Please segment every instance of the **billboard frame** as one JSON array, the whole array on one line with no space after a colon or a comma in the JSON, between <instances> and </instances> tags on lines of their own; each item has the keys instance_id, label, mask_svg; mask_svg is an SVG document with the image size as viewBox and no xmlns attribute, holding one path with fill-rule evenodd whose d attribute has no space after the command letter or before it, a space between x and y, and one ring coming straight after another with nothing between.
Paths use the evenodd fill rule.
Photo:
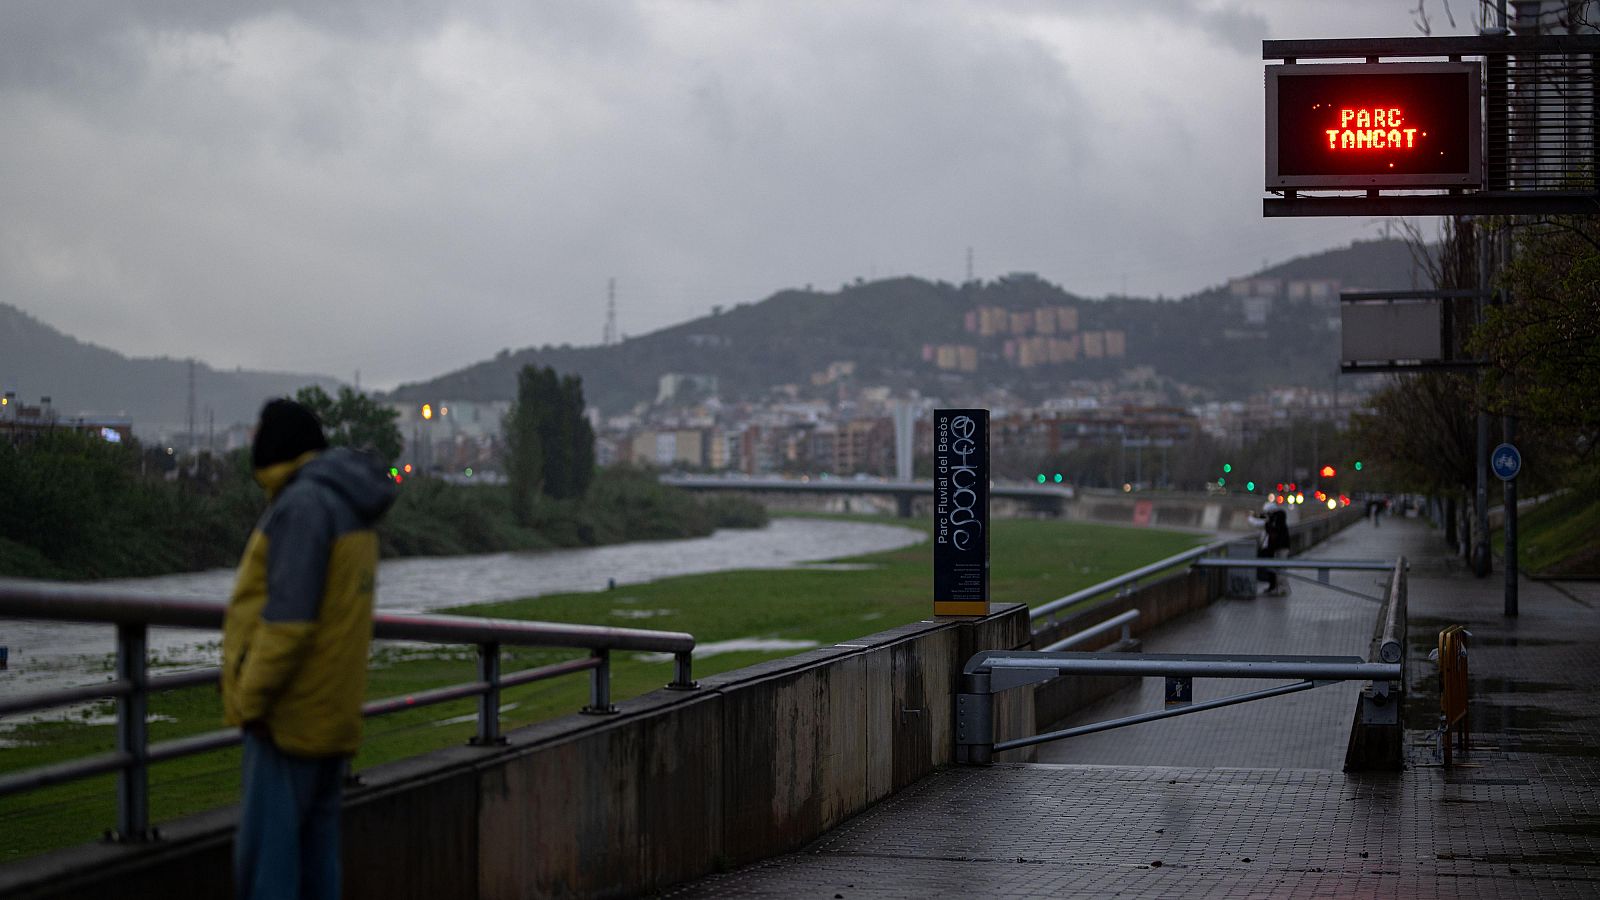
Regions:
<instances>
[{"instance_id":1,"label":"billboard frame","mask_svg":"<svg viewBox=\"0 0 1600 900\"><path fill-rule=\"evenodd\" d=\"M1489 299L1485 292L1469 290L1400 291L1347 291L1340 294L1341 320L1346 306L1363 305L1413 305L1436 304L1438 313L1439 358L1386 358L1379 356L1364 358L1347 359L1341 346L1340 373L1347 374L1394 372L1455 371L1475 369L1485 365L1485 361L1457 358L1454 336L1458 326L1458 318L1454 313L1454 301L1471 300L1480 305Z\"/></svg>"},{"instance_id":2,"label":"billboard frame","mask_svg":"<svg viewBox=\"0 0 1600 900\"><path fill-rule=\"evenodd\" d=\"M1439 188L1481 188L1485 181L1483 154L1485 138L1482 115L1482 66L1477 63L1461 61L1423 62L1294 64L1265 66L1266 113L1266 190L1302 189ZM1345 76L1404 75L1409 74L1463 74L1467 76L1466 106L1467 156L1465 171L1448 173L1329 175L1285 175L1280 172L1279 109L1281 79L1313 75L1337 77Z\"/></svg>"}]
</instances>

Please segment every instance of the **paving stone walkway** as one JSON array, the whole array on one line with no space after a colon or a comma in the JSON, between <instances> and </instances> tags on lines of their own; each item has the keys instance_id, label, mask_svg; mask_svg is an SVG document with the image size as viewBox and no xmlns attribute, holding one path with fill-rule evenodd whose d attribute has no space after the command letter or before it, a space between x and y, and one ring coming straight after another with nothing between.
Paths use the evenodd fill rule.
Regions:
<instances>
[{"instance_id":1,"label":"paving stone walkway","mask_svg":"<svg viewBox=\"0 0 1600 900\"><path fill-rule=\"evenodd\" d=\"M667 892L674 897L1351 897L1600 897L1600 583L1522 581L1519 618L1503 616L1503 574L1475 580L1451 560L1434 533L1421 521L1387 519L1378 529L1361 522L1315 551L1331 558L1410 558L1409 768L1401 774L1347 775L1337 769L1354 703L1353 686L1329 688L1092 736L1061 752L1074 762L943 769L824 836L802 851ZM1268 636L1285 642L1267 652L1362 653L1376 606L1298 582L1290 598L1225 603L1146 642L1149 649L1261 652ZM1441 626L1460 623L1471 631L1472 750L1448 771L1438 764L1431 733L1438 679L1426 656ZM1115 703L1147 710L1160 702L1130 690L1091 716L1117 715ZM1338 722L1326 729L1316 708L1285 705L1303 697L1330 706ZM1358 630L1349 648L1326 643L1347 617ZM1209 647L1165 644L1209 631L1219 642ZM1371 575L1351 575L1351 588L1375 593ZM1201 721L1234 710L1246 717L1230 724Z\"/></svg>"}]
</instances>

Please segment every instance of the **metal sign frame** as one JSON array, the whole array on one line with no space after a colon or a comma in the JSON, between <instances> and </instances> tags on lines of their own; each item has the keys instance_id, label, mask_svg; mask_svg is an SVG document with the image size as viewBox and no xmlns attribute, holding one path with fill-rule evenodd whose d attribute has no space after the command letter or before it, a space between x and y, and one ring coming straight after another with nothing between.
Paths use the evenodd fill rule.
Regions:
<instances>
[{"instance_id":1,"label":"metal sign frame","mask_svg":"<svg viewBox=\"0 0 1600 900\"><path fill-rule=\"evenodd\" d=\"M1481 109L1482 87L1481 67L1478 63L1456 62L1396 63L1343 63L1312 65L1289 64L1266 67L1266 189L1303 188L1478 188L1484 184L1483 158L1484 134ZM1464 108L1451 113L1465 118L1466 163L1462 170L1445 173L1379 174L1282 174L1280 153L1280 95L1283 79L1313 76L1338 78L1349 77L1432 75L1439 74L1465 75Z\"/></svg>"},{"instance_id":2,"label":"metal sign frame","mask_svg":"<svg viewBox=\"0 0 1600 900\"><path fill-rule=\"evenodd\" d=\"M1483 361L1459 357L1455 336L1459 322L1454 307L1464 300L1482 301L1487 298L1482 292L1471 290L1435 290L1431 291L1347 291L1340 294L1341 319L1348 307L1382 305L1436 305L1438 316L1438 356L1433 358L1379 356L1345 357L1345 349L1341 347L1340 372L1345 373L1404 372L1471 369L1484 365Z\"/></svg>"},{"instance_id":3,"label":"metal sign frame","mask_svg":"<svg viewBox=\"0 0 1600 900\"><path fill-rule=\"evenodd\" d=\"M1339 60L1342 64L1405 65L1383 59L1456 63L1475 58L1482 67L1483 187L1443 185L1414 188L1357 183L1327 188L1269 185L1261 206L1264 217L1475 215L1494 216L1600 215L1600 135L1590 123L1600 118L1600 69L1589 61L1600 57L1600 35L1484 35L1473 36L1357 38L1262 41L1262 59L1290 66L1313 60ZM1542 92L1526 79L1561 77L1564 100L1558 113L1541 106L1536 114L1542 123L1550 116L1550 126L1532 140L1519 131L1518 116L1525 117ZM1340 193L1302 194L1302 190L1344 191Z\"/></svg>"}]
</instances>

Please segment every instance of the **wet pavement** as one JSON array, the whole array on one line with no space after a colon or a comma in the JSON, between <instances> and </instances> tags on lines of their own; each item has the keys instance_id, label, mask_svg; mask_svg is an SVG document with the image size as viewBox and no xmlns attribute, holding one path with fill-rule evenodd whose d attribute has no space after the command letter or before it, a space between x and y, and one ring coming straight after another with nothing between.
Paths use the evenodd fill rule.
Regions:
<instances>
[{"instance_id":1,"label":"wet pavement","mask_svg":"<svg viewBox=\"0 0 1600 900\"><path fill-rule=\"evenodd\" d=\"M799 852L671 890L667 896L876 897L1600 897L1600 582L1520 582L1520 617L1504 617L1504 575L1475 580L1454 561L1435 533L1419 520L1386 519L1380 528L1360 522L1309 554L1331 558L1410 558L1408 769L1402 773L1349 775L1339 771L1356 687L1335 686L1060 743L1046 758L1070 762L943 769L829 833ZM1227 602L1146 637L1148 650L1326 653L1363 653L1378 605L1297 581L1290 597ZM1470 666L1472 748L1446 770L1436 756L1437 674L1425 655L1449 623L1472 631ZM1160 704L1148 685L1084 713L1088 722ZM1334 583L1365 593L1380 593L1371 572L1334 576ZM1232 692L1234 685L1196 681L1196 691Z\"/></svg>"}]
</instances>

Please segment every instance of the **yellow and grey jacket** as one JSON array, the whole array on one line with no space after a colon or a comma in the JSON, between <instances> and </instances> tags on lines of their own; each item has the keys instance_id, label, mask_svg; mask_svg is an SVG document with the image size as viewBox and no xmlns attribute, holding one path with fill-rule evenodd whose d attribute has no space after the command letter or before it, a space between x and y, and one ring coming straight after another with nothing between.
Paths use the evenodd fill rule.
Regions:
<instances>
[{"instance_id":1,"label":"yellow and grey jacket","mask_svg":"<svg viewBox=\"0 0 1600 900\"><path fill-rule=\"evenodd\" d=\"M269 505L247 543L224 622L222 692L225 721L234 726L261 720L269 729L276 747L288 754L311 757L352 755L360 746L362 731L361 707L365 692L378 554L375 524L393 501L397 489L374 457L339 447L257 470L254 475L269 496Z\"/></svg>"}]
</instances>

